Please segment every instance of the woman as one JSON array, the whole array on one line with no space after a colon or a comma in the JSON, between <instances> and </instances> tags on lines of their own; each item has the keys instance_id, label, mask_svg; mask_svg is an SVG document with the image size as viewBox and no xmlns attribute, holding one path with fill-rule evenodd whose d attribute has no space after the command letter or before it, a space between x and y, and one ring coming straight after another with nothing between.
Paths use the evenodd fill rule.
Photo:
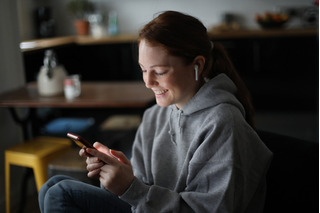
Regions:
<instances>
[{"instance_id":1,"label":"woman","mask_svg":"<svg viewBox=\"0 0 320 213\"><path fill-rule=\"evenodd\" d=\"M80 155L87 158L88 177L99 177L103 189L93 187L64 176L53 177L42 188L39 195L40 208L42 212L169 212L262 212L266 187L265 177L272 155L254 131L253 110L248 93L246 89L221 45L211 42L202 23L194 17L173 11L168 11L161 14L145 26L139 34L139 62L146 87L154 91L157 104L146 111L134 142L131 162L119 151L111 150L97 142L93 145L96 149L84 148L80 150Z\"/></svg>"}]
</instances>

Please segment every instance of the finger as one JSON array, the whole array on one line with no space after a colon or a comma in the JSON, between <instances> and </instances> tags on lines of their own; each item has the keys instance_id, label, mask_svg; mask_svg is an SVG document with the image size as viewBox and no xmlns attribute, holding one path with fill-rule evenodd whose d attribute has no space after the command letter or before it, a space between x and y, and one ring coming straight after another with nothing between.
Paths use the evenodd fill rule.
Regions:
<instances>
[{"instance_id":1,"label":"finger","mask_svg":"<svg viewBox=\"0 0 320 213\"><path fill-rule=\"evenodd\" d=\"M88 164L87 167L86 167L89 172L99 169L103 166L104 166L104 163L102 162L98 162L100 163L96 163Z\"/></svg>"},{"instance_id":2,"label":"finger","mask_svg":"<svg viewBox=\"0 0 320 213\"><path fill-rule=\"evenodd\" d=\"M85 146L84 146L80 149L79 154L81 157L90 157L91 155L90 154L86 152L87 147Z\"/></svg>"},{"instance_id":3,"label":"finger","mask_svg":"<svg viewBox=\"0 0 320 213\"><path fill-rule=\"evenodd\" d=\"M121 162L128 165L131 165L130 161L129 161L125 155L124 156L123 152L118 151L110 149L110 153Z\"/></svg>"},{"instance_id":4,"label":"finger","mask_svg":"<svg viewBox=\"0 0 320 213\"><path fill-rule=\"evenodd\" d=\"M91 155L96 157L102 161L107 164L113 164L119 161L113 157L110 153L108 154L106 154L95 149L88 148L86 151Z\"/></svg>"},{"instance_id":5,"label":"finger","mask_svg":"<svg viewBox=\"0 0 320 213\"><path fill-rule=\"evenodd\" d=\"M111 156L110 153L110 149L106 146L102 144L99 142L95 142L93 145L96 150L97 148L97 150L110 156Z\"/></svg>"},{"instance_id":6,"label":"finger","mask_svg":"<svg viewBox=\"0 0 320 213\"><path fill-rule=\"evenodd\" d=\"M88 158L87 156L86 163L89 164L98 163L102 161L97 157L93 156L89 156Z\"/></svg>"},{"instance_id":7,"label":"finger","mask_svg":"<svg viewBox=\"0 0 320 213\"><path fill-rule=\"evenodd\" d=\"M101 169L96 169L98 170L95 170L88 172L87 176L90 178L93 178L99 176L100 170Z\"/></svg>"},{"instance_id":8,"label":"finger","mask_svg":"<svg viewBox=\"0 0 320 213\"><path fill-rule=\"evenodd\" d=\"M88 157L84 155L86 154L84 149L82 147L79 151L79 155L82 157Z\"/></svg>"},{"instance_id":9,"label":"finger","mask_svg":"<svg viewBox=\"0 0 320 213\"><path fill-rule=\"evenodd\" d=\"M88 153L85 151L85 147L81 148L79 151L79 155L82 157L88 157Z\"/></svg>"}]
</instances>

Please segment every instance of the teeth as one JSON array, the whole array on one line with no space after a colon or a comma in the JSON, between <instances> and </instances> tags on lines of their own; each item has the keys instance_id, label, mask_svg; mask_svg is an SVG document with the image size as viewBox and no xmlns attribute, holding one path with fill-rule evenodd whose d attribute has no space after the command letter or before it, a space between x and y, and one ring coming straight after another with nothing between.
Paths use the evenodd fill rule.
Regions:
<instances>
[{"instance_id":1,"label":"teeth","mask_svg":"<svg viewBox=\"0 0 320 213\"><path fill-rule=\"evenodd\" d=\"M169 90L156 90L158 91L154 91L154 92L156 95L160 95L165 93Z\"/></svg>"}]
</instances>

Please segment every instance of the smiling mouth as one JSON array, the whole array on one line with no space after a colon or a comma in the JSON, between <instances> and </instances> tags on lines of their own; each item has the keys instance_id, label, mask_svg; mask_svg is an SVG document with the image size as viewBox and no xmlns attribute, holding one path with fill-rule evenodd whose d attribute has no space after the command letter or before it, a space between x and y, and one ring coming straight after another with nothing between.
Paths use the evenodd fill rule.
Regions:
<instances>
[{"instance_id":1,"label":"smiling mouth","mask_svg":"<svg viewBox=\"0 0 320 213\"><path fill-rule=\"evenodd\" d=\"M157 95L161 95L164 94L169 90L165 89L163 90L157 90L153 92Z\"/></svg>"}]
</instances>

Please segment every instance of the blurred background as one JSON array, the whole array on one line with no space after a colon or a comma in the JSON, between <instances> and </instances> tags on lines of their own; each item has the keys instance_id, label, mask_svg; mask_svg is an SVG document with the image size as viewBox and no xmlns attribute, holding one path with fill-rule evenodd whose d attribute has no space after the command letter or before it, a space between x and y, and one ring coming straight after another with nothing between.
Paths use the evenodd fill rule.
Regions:
<instances>
[{"instance_id":1,"label":"blurred background","mask_svg":"<svg viewBox=\"0 0 320 213\"><path fill-rule=\"evenodd\" d=\"M81 74L83 80L96 81L141 81L136 62L136 47L133 41L140 28L154 17L158 12L166 10L175 10L193 15L201 20L207 28L213 41L221 42L225 46L241 75L247 84L252 94L256 110L257 128L311 141L318 143L319 133L318 120L319 72L318 1L310 0L236 0L127 0L92 0L94 8L85 15L85 19L89 21L91 28L86 36L98 39L99 44L78 45L73 43L65 45L54 47L59 62L64 65L69 74ZM0 93L22 86L29 82L36 81L36 77L43 62L45 48L38 50L28 49L24 44L41 39L48 39L72 36L77 34L73 24L76 17L68 8L68 0L0 0ZM23 138L21 129L13 120L7 108L0 108L0 135L1 139L0 180L0 212L4 212L5 207L4 188L4 150L9 147L22 142ZM101 43L110 36L133 35L132 39L114 44ZM23 173L20 168L13 168L13 182L19 183ZM12 197L19 197L20 189L17 185L12 191ZM26 113L26 109L19 109L18 113L22 116ZM34 192L34 186L31 181L29 191ZM10 201L15 205L20 203L18 199ZM111 69L114 72L103 72Z\"/></svg>"},{"instance_id":2,"label":"blurred background","mask_svg":"<svg viewBox=\"0 0 320 213\"><path fill-rule=\"evenodd\" d=\"M311 25L317 25L317 21L312 19L317 19L317 12L318 8L314 0L307 0L303 1L295 0L272 0L268 1L258 0L242 0L238 1L228 0L200 0L196 1L188 0L163 0L159 1L155 0L136 0L132 1L128 0L91 0L95 5L94 13L102 15L106 20L110 11L115 11L118 16L118 27L120 33L136 33L146 23L154 17L156 13L166 10L176 10L187 13L199 18L209 30L213 26L221 24L225 19L226 15L233 15L242 26L249 28L258 28L259 26L255 20L255 15L267 12L289 12L292 17L288 27L295 27ZM41 7L47 7L50 15L54 23L54 27L55 35L61 36L74 34L73 23L73 16L69 12L67 6L67 0L17 0L18 17L20 38L22 40L34 39L36 35L35 30L34 12Z\"/></svg>"}]
</instances>

